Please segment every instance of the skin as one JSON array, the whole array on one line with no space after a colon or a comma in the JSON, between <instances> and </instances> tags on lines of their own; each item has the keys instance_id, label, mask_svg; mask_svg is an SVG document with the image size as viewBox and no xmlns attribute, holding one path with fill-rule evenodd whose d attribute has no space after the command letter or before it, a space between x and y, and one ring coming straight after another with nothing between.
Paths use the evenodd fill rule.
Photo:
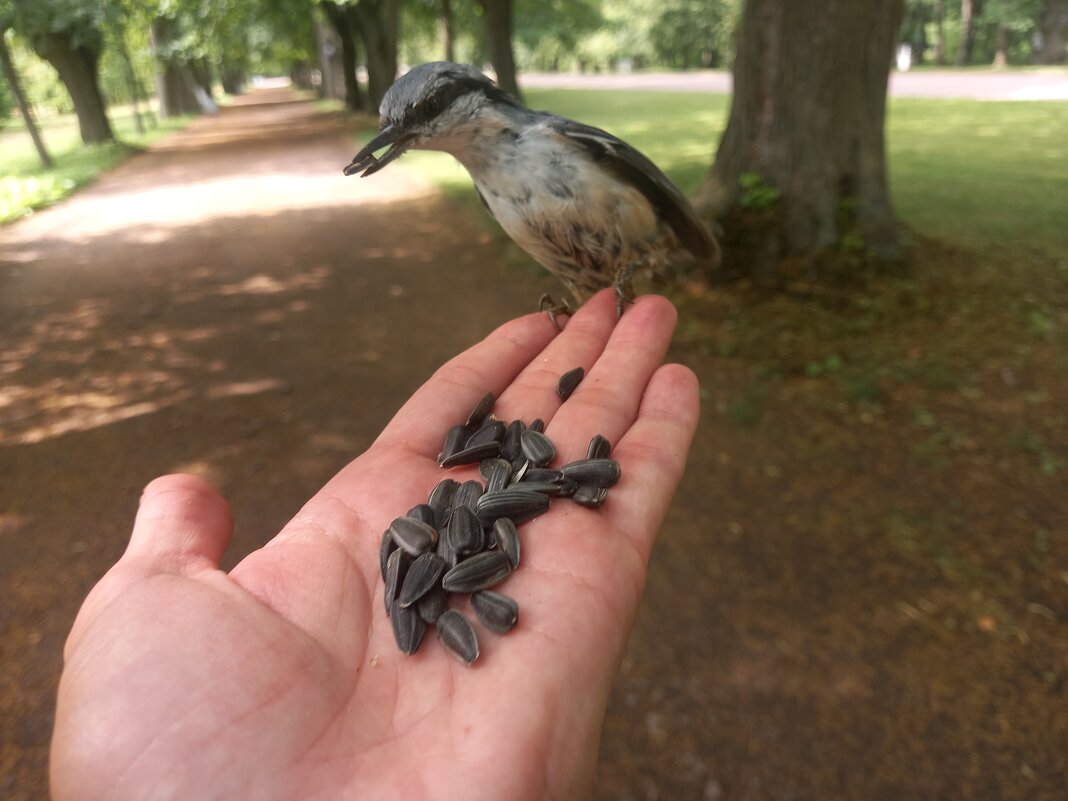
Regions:
<instances>
[{"instance_id":1,"label":"skin","mask_svg":"<svg viewBox=\"0 0 1068 801\"><path fill-rule=\"evenodd\" d=\"M210 485L191 475L171 475L155 480L144 490L128 549L83 604L67 643L52 748L51 776L53 799L287 799L577 799L589 796L608 695L637 611L653 542L681 476L698 417L698 382L686 367L662 364L675 323L675 310L665 299L645 295L617 322L612 291L599 292L558 333L542 314L509 322L443 367L407 402L372 447L333 478L274 539L226 574L218 568L233 526L226 504ZM444 473L435 462L443 431L465 415L487 389L499 397L495 412L502 419L543 417L559 451L558 464L584 456L589 437L600 431L612 441L624 476L600 511L557 500L548 514L520 528L524 563L498 589L518 600L519 625L503 638L478 628L483 655L470 669L443 650L431 627L416 656L399 653L383 605L378 553L381 535L391 519L425 498ZM554 391L559 375L580 364L588 375L562 407ZM459 480L477 475L477 468L448 471Z\"/></svg>"}]
</instances>

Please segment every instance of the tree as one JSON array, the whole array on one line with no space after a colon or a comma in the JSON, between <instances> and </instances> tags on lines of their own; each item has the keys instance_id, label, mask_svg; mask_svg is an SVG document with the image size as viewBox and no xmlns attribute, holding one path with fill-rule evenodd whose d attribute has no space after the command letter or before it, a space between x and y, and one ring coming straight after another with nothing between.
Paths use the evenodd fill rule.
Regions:
<instances>
[{"instance_id":1,"label":"tree","mask_svg":"<svg viewBox=\"0 0 1068 801\"><path fill-rule=\"evenodd\" d=\"M200 107L194 93L194 80L185 61L181 56L178 41L178 25L176 19L160 16L151 21L151 38L152 48L158 64L156 82L161 117L171 117L200 113Z\"/></svg>"},{"instance_id":2,"label":"tree","mask_svg":"<svg viewBox=\"0 0 1068 801\"><path fill-rule=\"evenodd\" d=\"M1068 61L1068 15L1068 0L1045 0L1039 20L1038 25L1040 43L1033 56L1035 63L1042 64L1062 64Z\"/></svg>"},{"instance_id":3,"label":"tree","mask_svg":"<svg viewBox=\"0 0 1068 801\"><path fill-rule=\"evenodd\" d=\"M324 13L338 37L341 49L341 70L344 86L344 101L347 108L353 111L363 110L363 102L356 76L357 55L354 34L349 8L339 3L327 1L320 3Z\"/></svg>"},{"instance_id":4,"label":"tree","mask_svg":"<svg viewBox=\"0 0 1068 801\"><path fill-rule=\"evenodd\" d=\"M454 18L452 10L451 0L440 0L441 4L441 18L442 30L444 41L444 57L446 61L455 61L455 49Z\"/></svg>"},{"instance_id":5,"label":"tree","mask_svg":"<svg viewBox=\"0 0 1068 801\"><path fill-rule=\"evenodd\" d=\"M983 0L961 0L961 37L955 63L958 67L970 64L978 27L977 21L982 10Z\"/></svg>"},{"instance_id":6,"label":"tree","mask_svg":"<svg viewBox=\"0 0 1068 801\"><path fill-rule=\"evenodd\" d=\"M732 103L728 122L710 172L696 199L700 208L719 217L739 206L774 204L782 224L776 244L778 254L803 254L839 244L846 233L859 237L874 257L894 257L898 250L898 236L886 179L884 124L889 69L903 11L903 0L870 4L844 0L750 0L745 4L738 32Z\"/></svg>"},{"instance_id":7,"label":"tree","mask_svg":"<svg viewBox=\"0 0 1068 801\"><path fill-rule=\"evenodd\" d=\"M491 62L494 68L498 87L521 99L521 95L517 82L515 60L512 43L513 25L513 0L480 0L483 12L485 34Z\"/></svg>"},{"instance_id":8,"label":"tree","mask_svg":"<svg viewBox=\"0 0 1068 801\"><path fill-rule=\"evenodd\" d=\"M396 78L398 61L397 57L399 30L399 0L359 0L345 7L354 28L359 31L364 47L365 59L368 75L368 88L373 108L378 108L385 94Z\"/></svg>"},{"instance_id":9,"label":"tree","mask_svg":"<svg viewBox=\"0 0 1068 801\"><path fill-rule=\"evenodd\" d=\"M6 40L6 35L9 23L0 17L0 70L19 108L20 113L33 142L43 167L47 169L53 167L53 162L46 148L33 116L31 108L22 89L18 74L12 61ZM4 111L5 117L8 111Z\"/></svg>"},{"instance_id":10,"label":"tree","mask_svg":"<svg viewBox=\"0 0 1068 801\"><path fill-rule=\"evenodd\" d=\"M99 61L104 42L102 27L107 11L106 0L12 0L14 26L30 43L36 53L53 66L71 97L79 123L81 138L87 144L108 141L114 138L106 112L105 102L99 87L98 71Z\"/></svg>"}]
</instances>

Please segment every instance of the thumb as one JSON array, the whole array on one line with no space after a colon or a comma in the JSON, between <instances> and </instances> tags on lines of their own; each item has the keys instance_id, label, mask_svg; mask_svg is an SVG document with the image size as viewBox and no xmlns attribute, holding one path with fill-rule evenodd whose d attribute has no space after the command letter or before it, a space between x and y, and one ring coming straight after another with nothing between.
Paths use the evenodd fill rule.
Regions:
<instances>
[{"instance_id":1,"label":"thumb","mask_svg":"<svg viewBox=\"0 0 1068 801\"><path fill-rule=\"evenodd\" d=\"M194 475L174 474L158 478L149 483L143 492L130 541L123 557L123 561L134 561L154 572L181 574L217 568L232 535L233 523L227 503L207 481Z\"/></svg>"}]
</instances>

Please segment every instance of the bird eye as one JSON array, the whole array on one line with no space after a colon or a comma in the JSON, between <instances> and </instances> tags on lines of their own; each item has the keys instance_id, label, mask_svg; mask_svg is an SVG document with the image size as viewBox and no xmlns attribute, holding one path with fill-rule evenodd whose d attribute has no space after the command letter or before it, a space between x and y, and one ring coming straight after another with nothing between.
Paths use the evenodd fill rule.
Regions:
<instances>
[{"instance_id":1,"label":"bird eye","mask_svg":"<svg viewBox=\"0 0 1068 801\"><path fill-rule=\"evenodd\" d=\"M431 118L437 115L440 111L440 105L438 99L435 97L430 97L425 102L424 106L427 117Z\"/></svg>"}]
</instances>

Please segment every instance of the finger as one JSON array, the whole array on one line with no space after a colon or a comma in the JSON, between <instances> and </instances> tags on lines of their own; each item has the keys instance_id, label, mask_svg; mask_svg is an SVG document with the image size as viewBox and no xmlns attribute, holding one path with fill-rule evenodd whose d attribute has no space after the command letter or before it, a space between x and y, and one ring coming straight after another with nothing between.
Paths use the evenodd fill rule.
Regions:
<instances>
[{"instance_id":1,"label":"finger","mask_svg":"<svg viewBox=\"0 0 1068 801\"><path fill-rule=\"evenodd\" d=\"M503 393L495 411L502 420L522 419L529 424L537 417L547 422L552 419L561 403L556 391L560 375L576 367L582 367L588 371L601 353L617 322L614 306L615 295L612 290L603 290L592 297L569 320L564 330L534 359L530 362Z\"/></svg>"},{"instance_id":2,"label":"finger","mask_svg":"<svg viewBox=\"0 0 1068 801\"><path fill-rule=\"evenodd\" d=\"M642 399L637 419L612 453L622 466L623 477L617 488L611 491L605 511L612 523L631 539L637 551L647 560L657 533L680 481L699 418L699 388L697 378L689 368L675 364L661 366L652 377Z\"/></svg>"},{"instance_id":3,"label":"finger","mask_svg":"<svg viewBox=\"0 0 1068 801\"><path fill-rule=\"evenodd\" d=\"M165 573L186 574L199 570L218 568L222 556L229 543L233 528L232 518L227 504L209 483L195 475L175 474L157 478L147 485L142 495L131 538L123 559L147 563L152 570Z\"/></svg>"},{"instance_id":4,"label":"finger","mask_svg":"<svg viewBox=\"0 0 1068 801\"><path fill-rule=\"evenodd\" d=\"M510 321L497 329L481 342L448 362L435 373L400 410L383 432L375 444L401 445L434 459L440 449L448 427L464 422L477 401L489 391L498 396L558 333L544 313L536 313Z\"/></svg>"},{"instance_id":5,"label":"finger","mask_svg":"<svg viewBox=\"0 0 1068 801\"><path fill-rule=\"evenodd\" d=\"M662 363L670 343L677 319L676 310L670 302L660 296L643 296L624 314L615 327L603 352L570 398L558 411L548 428L550 437L558 449L558 463L563 464L584 457L590 438L599 432L614 444L632 425L651 377Z\"/></svg>"}]
</instances>

